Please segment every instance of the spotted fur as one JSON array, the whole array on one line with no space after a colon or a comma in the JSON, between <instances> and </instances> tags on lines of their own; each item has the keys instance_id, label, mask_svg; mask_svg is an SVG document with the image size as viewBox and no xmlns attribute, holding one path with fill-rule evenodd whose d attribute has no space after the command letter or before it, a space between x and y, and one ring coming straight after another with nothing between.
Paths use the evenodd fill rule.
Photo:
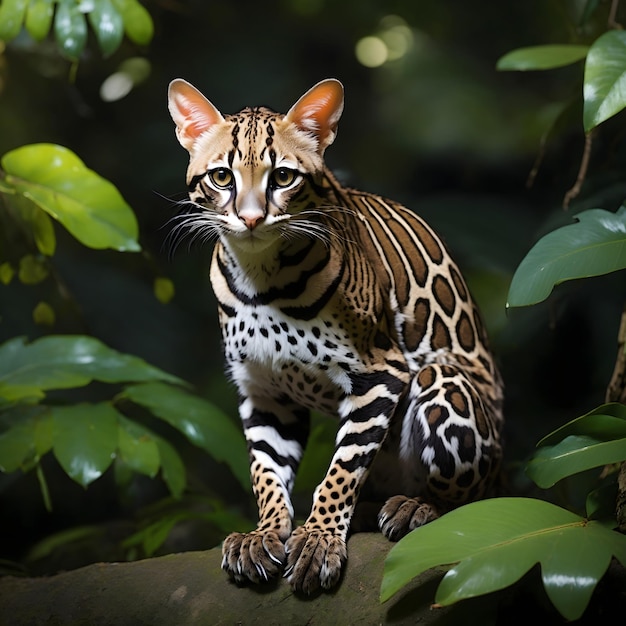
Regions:
<instances>
[{"instance_id":1,"label":"spotted fur","mask_svg":"<svg viewBox=\"0 0 626 626\"><path fill-rule=\"evenodd\" d=\"M295 590L307 593L335 586L347 557L346 542L358 498L381 502L377 525L386 536L395 540L453 506L485 495L496 474L501 456L502 388L479 314L462 277L440 239L419 216L396 203L368 193L342 187L324 165L324 150L333 142L343 106L343 89L338 81L326 80L313 87L284 116L262 107L224 116L190 84L179 79L170 84L169 105L179 140L191 155L187 178L191 208L174 231L216 241L210 276L218 302L227 371L240 392L240 415L248 445L253 488L259 510L259 524L254 532L230 534L223 543L223 568L236 581L264 581L284 573ZM309 431L309 413L313 409L339 417L335 448L325 477L315 491L311 511L303 525L294 529L290 494Z\"/></svg>"}]
</instances>

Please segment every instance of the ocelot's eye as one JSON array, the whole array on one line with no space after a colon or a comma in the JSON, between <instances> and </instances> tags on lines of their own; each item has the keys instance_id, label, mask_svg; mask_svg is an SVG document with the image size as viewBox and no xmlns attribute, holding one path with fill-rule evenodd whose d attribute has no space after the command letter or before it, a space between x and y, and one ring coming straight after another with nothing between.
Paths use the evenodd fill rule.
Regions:
<instances>
[{"instance_id":1,"label":"ocelot's eye","mask_svg":"<svg viewBox=\"0 0 626 626\"><path fill-rule=\"evenodd\" d=\"M226 168L218 168L209 172L209 176L213 184L217 187L223 189L227 189L232 187L234 179L232 171Z\"/></svg>"},{"instance_id":2,"label":"ocelot's eye","mask_svg":"<svg viewBox=\"0 0 626 626\"><path fill-rule=\"evenodd\" d=\"M272 172L272 185L276 188L282 188L290 186L294 181L299 173L295 170L283 167L280 167Z\"/></svg>"}]
</instances>

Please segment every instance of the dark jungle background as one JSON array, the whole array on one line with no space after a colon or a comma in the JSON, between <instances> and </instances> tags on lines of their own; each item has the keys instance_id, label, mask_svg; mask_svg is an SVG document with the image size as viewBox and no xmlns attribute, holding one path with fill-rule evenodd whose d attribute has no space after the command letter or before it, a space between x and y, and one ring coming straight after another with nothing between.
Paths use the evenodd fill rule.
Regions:
<instances>
[{"instance_id":1,"label":"dark jungle background","mask_svg":"<svg viewBox=\"0 0 626 626\"><path fill-rule=\"evenodd\" d=\"M52 39L36 44L25 33L0 51L0 155L27 143L52 142L69 147L91 168L117 185L138 216L143 254L100 252L82 247L58 227L59 246L54 261L71 304L58 313L54 328L35 325L30 314L42 291L57 286L0 285L0 342L21 334L32 340L48 333L83 333L95 336L116 350L133 354L192 383L197 392L236 418L236 394L222 374L222 358L214 301L207 275L211 246L180 246L170 255L168 222L177 212L175 201L184 198L187 155L177 142L166 105L167 84L178 76L192 82L225 113L261 103L285 112L303 92L322 78L337 77L345 86L346 104L337 140L327 153L327 161L345 183L400 200L425 217L442 234L464 271L481 306L506 383L507 452L505 475L511 493L529 493L530 486L517 469L545 433L600 404L615 361L617 329L626 289L621 274L559 286L548 301L526 310L505 310L506 294L514 271L534 241L584 208L617 209L626 194L623 114L603 125L595 135L591 161L581 192L565 213L562 199L576 179L584 146L581 112L582 65L538 73L496 72L496 60L511 49L536 44L589 42L605 29L609 2L597 2L596 17L581 28L578 21L588 2L569 0L499 1L327 0L223 1L147 0L144 4L154 20L155 34L150 46L142 49L126 40L114 55L104 60L92 40L85 50L72 80L69 62L60 56ZM36 573L46 573L92 561L140 556L121 544L154 508L174 506L159 481L137 478L129 489L118 490L112 470L85 490L66 478L52 457L45 460L54 511L46 512L34 474L0 474L0 557ZM168 432L184 453L191 493L206 495L214 505L253 519L252 501L223 467ZM217 546L223 531L188 520L175 525L159 552ZM124 97L117 98L106 81L132 58L142 77ZM154 275L169 276L177 290L171 302L162 305L152 291ZM84 529L32 552L55 533ZM298 494L304 510L311 495L306 477ZM84 397L98 397L97 384L83 390ZM322 467L324 460L312 453L310 466ZM566 111L552 125L560 106ZM190 498L185 507L201 506Z\"/></svg>"}]
</instances>

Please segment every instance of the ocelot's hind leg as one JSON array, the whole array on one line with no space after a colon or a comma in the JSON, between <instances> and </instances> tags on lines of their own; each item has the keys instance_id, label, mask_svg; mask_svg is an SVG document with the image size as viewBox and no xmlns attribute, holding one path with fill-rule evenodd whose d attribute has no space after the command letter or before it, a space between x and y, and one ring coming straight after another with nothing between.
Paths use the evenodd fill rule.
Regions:
<instances>
[{"instance_id":1,"label":"ocelot's hind leg","mask_svg":"<svg viewBox=\"0 0 626 626\"><path fill-rule=\"evenodd\" d=\"M389 498L380 511L378 521L380 530L391 540L397 540L416 527L431 521L450 508L484 496L498 470L501 454L499 431L501 420L499 383L480 367L433 363L424 366L412 379L406 396L399 406L390 444L400 463L402 487L402 494Z\"/></svg>"}]
</instances>

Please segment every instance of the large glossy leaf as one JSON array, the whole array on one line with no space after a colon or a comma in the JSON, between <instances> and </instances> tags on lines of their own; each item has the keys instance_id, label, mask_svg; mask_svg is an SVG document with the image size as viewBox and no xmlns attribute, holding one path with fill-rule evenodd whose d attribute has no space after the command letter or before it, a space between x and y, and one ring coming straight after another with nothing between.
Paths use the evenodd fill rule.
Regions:
<instances>
[{"instance_id":1,"label":"large glossy leaf","mask_svg":"<svg viewBox=\"0 0 626 626\"><path fill-rule=\"evenodd\" d=\"M558 610L566 619L573 620L581 616L597 583L608 568L612 555L626 565L626 537L596 522L587 520L547 502L525 498L498 498L478 502L462 507L425 526L413 531L392 548L386 560L380 600L386 601L417 575L430 568L453 564L438 588L435 601L441 605L448 605L460 600L496 591L516 582L538 562L541 566L542 580L548 596Z\"/></svg>"},{"instance_id":2,"label":"large glossy leaf","mask_svg":"<svg viewBox=\"0 0 626 626\"><path fill-rule=\"evenodd\" d=\"M577 222L560 228L546 235L537 242L522 261L516 271L509 290L507 307L525 306L537 303L548 297L554 287L564 281L600 275L626 268L626 207L622 207L615 213L600 209L587 210L576 215Z\"/></svg>"},{"instance_id":3,"label":"large glossy leaf","mask_svg":"<svg viewBox=\"0 0 626 626\"><path fill-rule=\"evenodd\" d=\"M584 100L583 113L584 130L589 131L626 107L626 32L622 30L611 30L598 38L592 45L587 56L585 68L583 94Z\"/></svg>"},{"instance_id":4,"label":"large glossy leaf","mask_svg":"<svg viewBox=\"0 0 626 626\"><path fill-rule=\"evenodd\" d=\"M561 442L553 446L544 446L537 451L527 466L526 471L532 480L541 488L548 488L565 477L593 468L626 460L626 438L610 441L604 441L585 436L569 435Z\"/></svg>"},{"instance_id":5,"label":"large glossy leaf","mask_svg":"<svg viewBox=\"0 0 626 626\"><path fill-rule=\"evenodd\" d=\"M120 458L134 471L153 477L157 475L160 465L160 455L156 436L145 427L122 416L118 417L118 446Z\"/></svg>"},{"instance_id":6,"label":"large glossy leaf","mask_svg":"<svg viewBox=\"0 0 626 626\"><path fill-rule=\"evenodd\" d=\"M214 458L227 464L244 488L249 488L249 469L245 441L239 428L223 413L214 405L199 397L190 394L177 387L156 382L146 384L129 386L123 395L136 403L147 408L155 415L163 419L187 436L191 442L210 453Z\"/></svg>"},{"instance_id":7,"label":"large glossy leaf","mask_svg":"<svg viewBox=\"0 0 626 626\"><path fill-rule=\"evenodd\" d=\"M114 460L118 444L118 419L120 415L111 404L81 404L74 406L50 408L53 421L53 453L67 474L74 480L85 487L102 475Z\"/></svg>"},{"instance_id":8,"label":"large glossy leaf","mask_svg":"<svg viewBox=\"0 0 626 626\"><path fill-rule=\"evenodd\" d=\"M163 380L173 382L183 382L178 379L148 364L140 358L115 351L93 338L84 336L48 336L27 344L24 338L14 338L0 346L0 400L14 401L20 398L34 397L42 397L44 391L52 389L62 389L83 386L94 380L111 383Z\"/></svg>"},{"instance_id":9,"label":"large glossy leaf","mask_svg":"<svg viewBox=\"0 0 626 626\"><path fill-rule=\"evenodd\" d=\"M20 147L5 154L0 163L5 173L4 183L11 186L14 190L33 202L64 225L70 233L85 245L96 249L111 248L122 251L139 251L140 247L137 241L138 231L137 221L132 210L124 200L114 185L86 167L80 159L67 148L52 144L36 144Z\"/></svg>"},{"instance_id":10,"label":"large glossy leaf","mask_svg":"<svg viewBox=\"0 0 626 626\"><path fill-rule=\"evenodd\" d=\"M589 49L587 45L551 44L520 48L509 52L499 59L496 66L498 70L515 70L519 71L552 69L568 65L584 59Z\"/></svg>"},{"instance_id":11,"label":"large glossy leaf","mask_svg":"<svg viewBox=\"0 0 626 626\"><path fill-rule=\"evenodd\" d=\"M542 488L548 488L567 476L593 468L626 460L626 406L614 403L601 406L584 416L570 422L538 442L540 447L526 467L527 474Z\"/></svg>"}]
</instances>

